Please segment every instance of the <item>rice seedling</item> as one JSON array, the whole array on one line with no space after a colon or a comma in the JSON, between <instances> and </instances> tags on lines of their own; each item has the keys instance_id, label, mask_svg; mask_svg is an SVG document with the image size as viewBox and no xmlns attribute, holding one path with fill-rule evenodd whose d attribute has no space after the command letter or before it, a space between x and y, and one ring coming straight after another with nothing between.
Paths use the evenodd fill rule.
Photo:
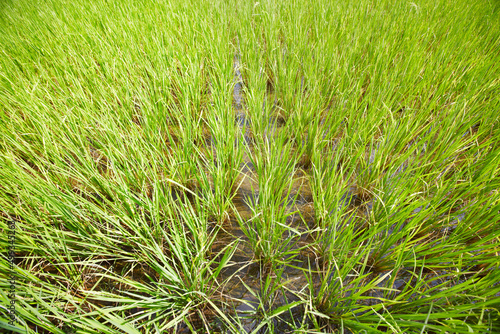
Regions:
<instances>
[{"instance_id":1,"label":"rice seedling","mask_svg":"<svg viewBox=\"0 0 500 334\"><path fill-rule=\"evenodd\" d=\"M494 2L437 0L414 2L236 1L98 1L81 3L64 0L41 1L35 5L25 0L0 3L0 232L10 237L0 239L0 329L20 333L282 333L359 332L432 333L499 332L500 318L499 137L500 77L500 6Z\"/></svg>"}]
</instances>

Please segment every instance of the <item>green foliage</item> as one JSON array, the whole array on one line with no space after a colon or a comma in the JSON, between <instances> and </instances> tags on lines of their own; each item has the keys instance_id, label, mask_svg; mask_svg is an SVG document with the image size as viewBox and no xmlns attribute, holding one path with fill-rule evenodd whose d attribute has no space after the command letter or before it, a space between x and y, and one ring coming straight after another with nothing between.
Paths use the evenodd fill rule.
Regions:
<instances>
[{"instance_id":1,"label":"green foliage","mask_svg":"<svg viewBox=\"0 0 500 334\"><path fill-rule=\"evenodd\" d=\"M0 6L0 232L5 236L15 221L15 273L11 272L7 251L0 256L0 328L10 330L5 306L10 303L7 279L16 277L17 332L87 333L242 332L341 332L454 333L499 331L500 313L499 256L500 249L499 198L500 138L498 111L500 107L500 7L496 2L438 0L417 2L363 1L196 1L83 1L52 0L48 1L4 1ZM240 297L230 289L235 286L245 291ZM8 249L8 239L1 239L1 249Z\"/></svg>"}]
</instances>

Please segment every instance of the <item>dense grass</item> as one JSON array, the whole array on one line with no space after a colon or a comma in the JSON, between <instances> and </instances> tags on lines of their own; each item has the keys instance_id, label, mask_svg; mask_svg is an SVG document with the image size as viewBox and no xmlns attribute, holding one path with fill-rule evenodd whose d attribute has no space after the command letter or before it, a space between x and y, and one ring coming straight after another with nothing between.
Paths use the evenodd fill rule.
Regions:
<instances>
[{"instance_id":1,"label":"dense grass","mask_svg":"<svg viewBox=\"0 0 500 334\"><path fill-rule=\"evenodd\" d=\"M209 2L60 1L3 1L0 7L0 231L7 236L9 223L16 222L16 272L9 272L8 239L1 239L0 328L21 333L308 332L492 333L500 331L500 192L500 125L500 6L494 1L307 1ZM16 328L7 326L8 278L16 277ZM232 292L235 286L246 291L241 297Z\"/></svg>"}]
</instances>

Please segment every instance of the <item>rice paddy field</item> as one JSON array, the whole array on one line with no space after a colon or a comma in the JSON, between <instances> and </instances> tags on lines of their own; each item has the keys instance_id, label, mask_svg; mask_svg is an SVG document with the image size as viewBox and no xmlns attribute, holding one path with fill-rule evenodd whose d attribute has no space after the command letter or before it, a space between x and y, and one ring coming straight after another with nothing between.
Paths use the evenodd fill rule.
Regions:
<instances>
[{"instance_id":1,"label":"rice paddy field","mask_svg":"<svg viewBox=\"0 0 500 334\"><path fill-rule=\"evenodd\" d=\"M463 0L369 1L252 1L108 0L86 1L52 0L4 0L0 4L0 332L23 333L500 333L500 3L496 1Z\"/></svg>"}]
</instances>

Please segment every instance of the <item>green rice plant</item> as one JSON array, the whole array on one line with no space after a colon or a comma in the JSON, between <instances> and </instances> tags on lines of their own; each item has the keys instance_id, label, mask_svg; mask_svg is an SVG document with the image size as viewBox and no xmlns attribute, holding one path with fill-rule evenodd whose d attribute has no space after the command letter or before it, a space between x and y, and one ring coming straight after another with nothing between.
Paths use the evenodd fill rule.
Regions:
<instances>
[{"instance_id":1,"label":"green rice plant","mask_svg":"<svg viewBox=\"0 0 500 334\"><path fill-rule=\"evenodd\" d=\"M445 187L439 188L430 201L420 196L409 184L401 185L414 171L407 169L398 182L386 177L388 188L382 188L382 194L373 205L373 210L369 217L369 227L358 230L352 220L344 226L342 232L333 236L324 263L315 270L321 274L320 285L315 285L311 275L309 290L315 292L316 322L321 320L333 329L346 326L360 331L363 327L363 318L367 313L375 312L374 316L382 320L379 324L400 332L414 328L432 328L446 331L450 325L444 319L423 323L424 317L419 321L405 323L394 320L406 318L400 314L396 316L393 312L407 313L407 307L419 307L420 301L414 296L438 294L428 298L435 300L444 287L456 291L456 303L447 298L447 303L438 307L451 311L462 298L473 298L466 291L475 289L477 280L485 282L483 287L492 286L488 279L495 279L492 271L484 276L475 270L467 271L474 266L466 260L467 254L476 254L473 258L484 255L484 260L478 260L489 268L499 266L490 262L488 252L496 253L496 246L488 246L489 251L483 252L484 248L473 250L453 238L463 231L459 226L471 230L484 231L480 224L473 227L463 221L441 218L449 216L448 207L439 204L446 198L455 203L465 196L459 189L471 191L470 187L451 182ZM453 322L453 330L466 332L472 325L479 329L487 325L482 321L471 323L464 320ZM496 196L492 196L487 203L481 203L478 207L488 207L495 211ZM494 230L492 221L486 217L479 220L489 225L488 231ZM456 319L469 317L467 312L456 311ZM478 217L470 207L463 210L471 217ZM482 234L481 245L489 244L489 238ZM483 313L487 306L479 306L475 312ZM484 291L478 295L496 294L495 289L488 292ZM446 268L454 267L450 273L442 270ZM344 319L353 315L353 322ZM421 209L424 202L428 208ZM436 314L436 319L442 319ZM425 232L420 229L426 227Z\"/></svg>"},{"instance_id":2,"label":"green rice plant","mask_svg":"<svg viewBox=\"0 0 500 334\"><path fill-rule=\"evenodd\" d=\"M302 305L305 301L291 296L287 288L286 274L284 272L285 266L280 266L273 268L265 268L265 266L261 266L260 270L266 274L260 277L258 289L253 289L243 281L241 282L257 302L247 305L252 309L243 316L252 322L247 326L247 331L253 333L268 332L272 332L297 329L294 319L294 311ZM249 303L242 299L241 303ZM285 327L282 323L286 323Z\"/></svg>"},{"instance_id":3,"label":"green rice plant","mask_svg":"<svg viewBox=\"0 0 500 334\"><path fill-rule=\"evenodd\" d=\"M322 154L315 154L313 157L313 163L311 181L315 214L315 220L318 228L315 234L316 243L312 245L321 259L330 248L331 238L336 239L338 233L342 233L342 226L349 215L354 214L349 209L349 205L352 200L348 183L354 171L352 164L356 162L361 154L361 150L355 156L355 153L348 151L346 141L342 140L336 144L333 153L333 157L329 160L323 158ZM327 154L332 151L326 150Z\"/></svg>"},{"instance_id":4,"label":"green rice plant","mask_svg":"<svg viewBox=\"0 0 500 334\"><path fill-rule=\"evenodd\" d=\"M238 221L242 230L247 237L253 251L255 259L269 265L277 261L282 261L293 256L298 253L294 246L301 233L288 222L286 218L294 214L286 212L288 201L295 202L298 193L292 196L292 179L295 173L295 163L298 154L293 154L291 146L284 143L286 139L283 134L276 142L265 141L261 148L256 145L254 155L250 158L255 168L258 188L253 190L254 194L254 202L248 203L252 211L252 217L247 223L238 216Z\"/></svg>"},{"instance_id":5,"label":"green rice plant","mask_svg":"<svg viewBox=\"0 0 500 334\"><path fill-rule=\"evenodd\" d=\"M195 216L191 207L184 204L168 209L168 221L162 221L162 215L149 210L148 216L134 215L117 219L98 207L80 201L82 208L75 207L69 212L66 202L77 197L46 186L37 188L29 188L18 194L20 200L32 198L45 204L45 210L37 219L22 211L26 203L16 212L16 216L24 218L18 224L27 243L20 242L18 249L21 254L28 252L19 268L25 267L26 272L19 273L18 283L26 288L22 306L26 310L32 310L34 305L46 305L36 297L44 290L54 291L54 299L47 304L47 310L40 314L65 322L80 324L83 329L92 328L89 319L98 314L101 305L121 305L113 309L105 309L100 326L111 326L107 330L112 331L118 320L114 317L130 318L130 310L141 308L148 314L163 314L155 317L155 326L160 325L161 330L174 326L186 316L197 309L201 310L215 290L215 280L234 250L233 245L225 249L221 260L213 267L213 261L206 261L217 230L209 234L206 217ZM69 303L85 307L75 314L85 314L84 319L76 320L65 315ZM87 209L98 210L89 225L77 218ZM47 225L47 217L58 217L59 225L62 230ZM152 321L139 326L142 316L137 319L137 327L152 326ZM60 295L59 289L70 289L67 296ZM31 320L33 324L43 325L37 318ZM151 224L160 225L161 229L152 228ZM59 201L51 200L50 196L58 197ZM106 225L98 226L99 220ZM155 196L155 201L164 199ZM47 272L46 266L54 269Z\"/></svg>"},{"instance_id":6,"label":"green rice plant","mask_svg":"<svg viewBox=\"0 0 500 334\"><path fill-rule=\"evenodd\" d=\"M500 237L498 226L500 66L499 8L495 2L465 1L376 2L362 1L249 2L111 1L79 2L62 0L37 2L4 1L0 7L0 230L5 233L15 221L17 328L7 326L8 279L12 274L6 252L0 256L0 328L22 332L87 333L232 332L498 332L499 309L498 260ZM237 278L231 267L243 265L255 259L262 271L258 282L250 275L241 278L258 307L254 311L251 330L232 302L236 297L226 287ZM247 194L247 205L234 205Z\"/></svg>"},{"instance_id":7,"label":"green rice plant","mask_svg":"<svg viewBox=\"0 0 500 334\"><path fill-rule=\"evenodd\" d=\"M208 172L211 177L213 183L212 187L213 191L207 189L204 194L213 195L213 199L207 202L207 206L215 210L217 210L215 214L221 219L227 219L227 216L231 201L237 187L236 182L242 160L243 153L242 144L239 131L235 122L234 114L230 97L232 85L232 65L229 61L232 59L228 55L224 67L214 64L214 71L216 70L212 77L213 93L213 105L208 109L207 122L211 135L211 144L207 148L207 152L206 162L208 166Z\"/></svg>"}]
</instances>

